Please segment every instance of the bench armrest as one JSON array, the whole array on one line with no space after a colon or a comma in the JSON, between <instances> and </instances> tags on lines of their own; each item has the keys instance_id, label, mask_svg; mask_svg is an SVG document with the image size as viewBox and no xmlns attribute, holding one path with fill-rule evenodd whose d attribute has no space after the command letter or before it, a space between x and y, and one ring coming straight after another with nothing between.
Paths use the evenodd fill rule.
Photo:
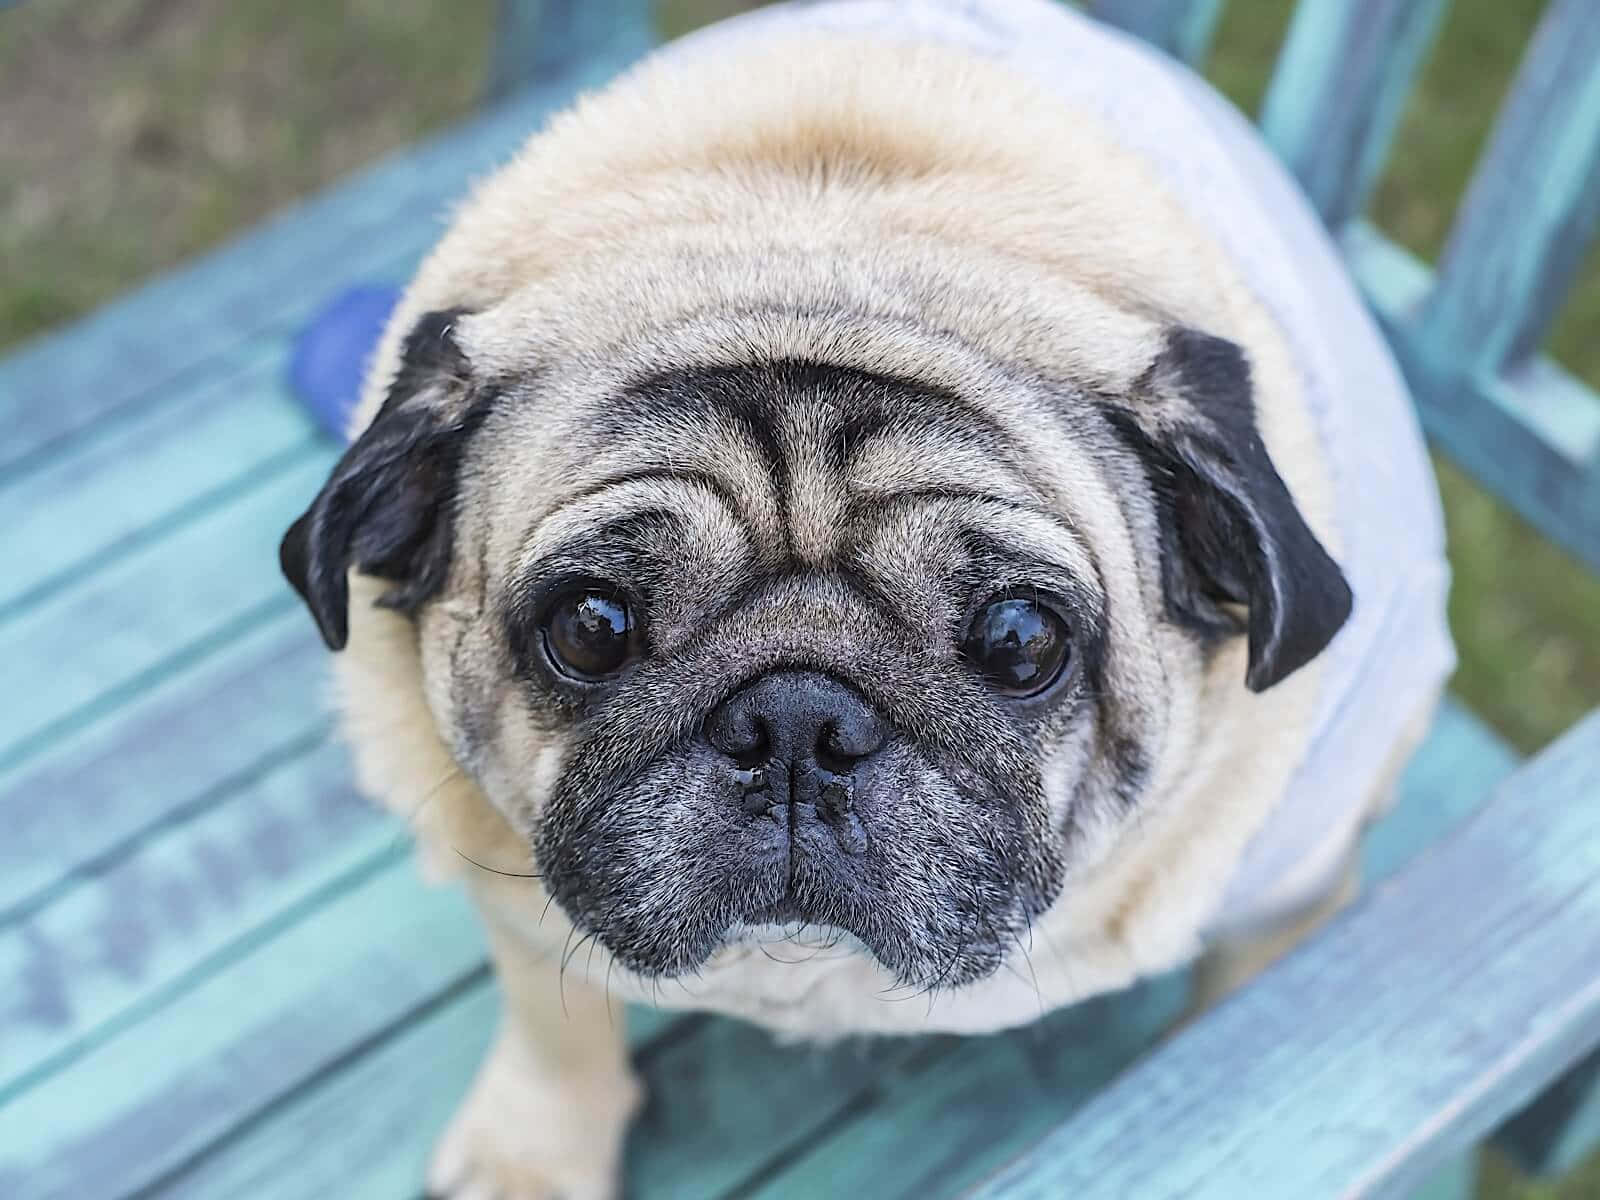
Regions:
<instances>
[{"instance_id":1,"label":"bench armrest","mask_svg":"<svg viewBox=\"0 0 1600 1200\"><path fill-rule=\"evenodd\" d=\"M1135 1066L978 1191L986 1197L1175 1197L1230 1200L1242 1195L1317 1197L1404 1195L1447 1161L1477 1142L1600 1041L1600 714L1598 710L1508 779L1481 812L1304 946Z\"/></svg>"}]
</instances>

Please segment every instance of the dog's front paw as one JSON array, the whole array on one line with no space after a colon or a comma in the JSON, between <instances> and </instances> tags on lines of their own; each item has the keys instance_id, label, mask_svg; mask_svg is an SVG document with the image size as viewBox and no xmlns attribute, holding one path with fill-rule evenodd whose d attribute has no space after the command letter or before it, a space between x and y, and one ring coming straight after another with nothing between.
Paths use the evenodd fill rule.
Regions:
<instances>
[{"instance_id":1,"label":"dog's front paw","mask_svg":"<svg viewBox=\"0 0 1600 1200\"><path fill-rule=\"evenodd\" d=\"M607 1200L616 1193L622 1138L640 1096L637 1084L630 1078L566 1080L553 1078L517 1046L513 1038L502 1038L485 1062L468 1097L436 1147L428 1175L428 1196L451 1200Z\"/></svg>"}]
</instances>

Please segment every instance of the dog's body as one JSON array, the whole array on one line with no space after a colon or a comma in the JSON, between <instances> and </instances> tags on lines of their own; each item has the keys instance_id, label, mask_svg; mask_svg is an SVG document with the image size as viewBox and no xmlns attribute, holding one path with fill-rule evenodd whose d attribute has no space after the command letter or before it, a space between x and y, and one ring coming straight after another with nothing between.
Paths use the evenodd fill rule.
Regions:
<instances>
[{"instance_id":1,"label":"dog's body","mask_svg":"<svg viewBox=\"0 0 1600 1200\"><path fill-rule=\"evenodd\" d=\"M604 1192L633 1094L608 997L729 1011L791 1035L997 1029L1196 956L1212 931L1292 919L1324 893L1425 720L1444 668L1437 519L1425 489L1387 555L1421 583L1398 609L1349 563L1337 458L1314 395L1340 346L1313 346L1184 198L1108 124L972 48L868 29L889 5L804 9L811 32L733 37L670 53L564 116L478 191L411 286L379 350L351 452L285 546L285 563L336 648L341 698L364 786L411 822L436 873L464 875L485 914L510 1004L504 1037L438 1159L438 1187L491 1183L507 1195ZM1340 689L1378 640L1361 608L1373 600L1429 635L1383 731L1356 753ZM1340 797L1309 822L1315 850L1243 887L1291 793ZM1045 22L1062 37L1107 37L1032 0L920 7L931 22ZM1408 416L1395 412L1390 473L1426 478ZM1336 733L1351 769L1340 784L1308 783L1307 765ZM1360 654L1321 655L1348 614L1354 580ZM591 938L567 979L563 1020L555 983L564 947ZM1382 350L1373 350L1379 381L1405 403Z\"/></svg>"}]
</instances>

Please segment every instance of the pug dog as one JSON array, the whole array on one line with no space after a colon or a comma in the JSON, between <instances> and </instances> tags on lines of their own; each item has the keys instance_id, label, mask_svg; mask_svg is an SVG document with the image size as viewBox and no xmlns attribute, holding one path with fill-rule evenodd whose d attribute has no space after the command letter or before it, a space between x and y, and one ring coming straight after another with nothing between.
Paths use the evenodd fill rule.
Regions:
<instances>
[{"instance_id":1,"label":"pug dog","mask_svg":"<svg viewBox=\"0 0 1600 1200\"><path fill-rule=\"evenodd\" d=\"M1311 211L1241 118L1180 67L1048 0L842 1L770 7L675 44L555 119L467 200L405 294L376 352L348 450L282 544L282 564L332 651L345 724L363 787L409 822L433 874L463 878L482 914L506 1001L503 1029L435 1158L429 1187L446 1195L602 1197L613 1192L623 1131L638 1099L610 998L736 1014L790 1037L998 1029L1197 958L1234 976L1346 895L1350 849L1427 722L1450 662L1438 504L1404 385ZM576 945L590 966L560 976Z\"/></svg>"}]
</instances>

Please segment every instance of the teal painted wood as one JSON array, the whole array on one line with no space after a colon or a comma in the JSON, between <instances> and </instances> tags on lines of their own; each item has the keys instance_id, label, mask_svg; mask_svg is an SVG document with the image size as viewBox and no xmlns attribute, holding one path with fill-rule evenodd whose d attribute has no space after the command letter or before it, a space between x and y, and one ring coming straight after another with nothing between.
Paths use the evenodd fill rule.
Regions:
<instances>
[{"instance_id":1,"label":"teal painted wood","mask_svg":"<svg viewBox=\"0 0 1600 1200\"><path fill-rule=\"evenodd\" d=\"M499 1000L490 981L478 979L444 994L413 1020L400 1025L352 1061L322 1075L250 1124L248 1131L217 1146L215 1150L162 1180L157 1192L168 1200L389 1200L418 1193L429 1153L466 1090L495 1027ZM646 1060L698 1019L654 1011L631 1010L626 1016L628 1038L637 1059Z\"/></svg>"},{"instance_id":2,"label":"teal painted wood","mask_svg":"<svg viewBox=\"0 0 1600 1200\"><path fill-rule=\"evenodd\" d=\"M1033 1142L1147 1051L1181 1013L1188 994L1184 976L1174 975L1075 1006L1007 1034L955 1040L883 1081L854 1106L854 1119L813 1138L802 1153L766 1172L740 1193L769 1199L808 1200L819 1195L864 1196L880 1200L914 1200L957 1195Z\"/></svg>"},{"instance_id":3,"label":"teal painted wood","mask_svg":"<svg viewBox=\"0 0 1600 1200\"><path fill-rule=\"evenodd\" d=\"M1174 977L1053 1016L1039 1026L996 1038L969 1040L899 1076L856 1105L857 1115L763 1178L760 1195L801 1200L819 1194L917 1198L959 1193L1027 1149L1143 1052L1168 1025L1185 997L1181 982ZM1422 748L1403 776L1397 805L1365 838L1364 859L1368 887L1376 886L1482 805L1515 765L1514 755L1471 714L1447 702Z\"/></svg>"},{"instance_id":4,"label":"teal painted wood","mask_svg":"<svg viewBox=\"0 0 1600 1200\"><path fill-rule=\"evenodd\" d=\"M454 988L485 977L484 948L477 922L456 889L424 889L402 843L361 878L342 881L343 891L312 898L274 926L236 944L214 971L133 1024L120 1028L0 1108L0 1194L12 1200L103 1195L110 1179L114 1195L130 1195L174 1171L257 1115L376 1039L387 1037Z\"/></svg>"},{"instance_id":5,"label":"teal painted wood","mask_svg":"<svg viewBox=\"0 0 1600 1200\"><path fill-rule=\"evenodd\" d=\"M766 1031L741 1022L709 1019L640 1064L649 1096L630 1138L626 1159L627 1193L636 1199L743 1194L774 1164L828 1134L870 1095L884 1088L907 1066L948 1048L946 1038L864 1039L830 1048L778 1045Z\"/></svg>"},{"instance_id":6,"label":"teal painted wood","mask_svg":"<svg viewBox=\"0 0 1600 1200\"><path fill-rule=\"evenodd\" d=\"M498 18L491 50L487 93L490 99L501 100L529 85L558 78L597 59L631 58L645 51L653 40L650 0L498 0Z\"/></svg>"},{"instance_id":7,"label":"teal painted wood","mask_svg":"<svg viewBox=\"0 0 1600 1200\"><path fill-rule=\"evenodd\" d=\"M587 60L579 70L528 90L437 139L406 150L296 208L236 242L125 296L81 321L38 340L0 362L0 477L48 454L67 439L139 404L157 402L217 357L258 337L285 336L328 298L353 283L403 277L441 231L443 217L471 180L510 155L547 117L580 90L606 79L628 60L619 50L618 57Z\"/></svg>"},{"instance_id":8,"label":"teal painted wood","mask_svg":"<svg viewBox=\"0 0 1600 1200\"><path fill-rule=\"evenodd\" d=\"M1600 1052L1593 1053L1496 1134L1495 1143L1513 1157L1524 1170L1537 1175L1560 1177L1600 1147Z\"/></svg>"},{"instance_id":9,"label":"teal painted wood","mask_svg":"<svg viewBox=\"0 0 1600 1200\"><path fill-rule=\"evenodd\" d=\"M283 532L325 480L336 453L330 446L310 449L287 469L153 543L62 589L41 607L28 609L0 625L0 661L6 662L10 686L0 699L0 767L21 761L91 716L117 704L181 662L199 658L296 603L280 574L275 550Z\"/></svg>"},{"instance_id":10,"label":"teal painted wood","mask_svg":"<svg viewBox=\"0 0 1600 1200\"><path fill-rule=\"evenodd\" d=\"M1109 1086L979 1193L990 1198L1180 1196L1195 1200L1252 1195L1292 1195L1304 1198L1405 1195L1448 1159L1468 1149L1600 1039L1600 808L1600 715L1595 713L1507 780L1479 814L1301 948Z\"/></svg>"},{"instance_id":11,"label":"teal painted wood","mask_svg":"<svg viewBox=\"0 0 1600 1200\"><path fill-rule=\"evenodd\" d=\"M1091 0L1090 11L1099 19L1126 31L1193 66L1201 65L1207 56L1223 7L1223 0Z\"/></svg>"},{"instance_id":12,"label":"teal painted wood","mask_svg":"<svg viewBox=\"0 0 1600 1200\"><path fill-rule=\"evenodd\" d=\"M293 610L228 643L227 653L206 657L161 679L134 699L57 741L45 754L0 775L0 808L7 836L0 840L0 926L36 910L81 876L105 869L163 826L194 817L324 738L332 719L326 703L326 651L307 625L303 611Z\"/></svg>"},{"instance_id":13,"label":"teal painted wood","mask_svg":"<svg viewBox=\"0 0 1600 1200\"><path fill-rule=\"evenodd\" d=\"M1427 1181L1410 1194L1408 1200L1472 1200L1477 1194L1478 1170L1478 1153L1474 1150L1458 1156L1439 1167Z\"/></svg>"},{"instance_id":14,"label":"teal painted wood","mask_svg":"<svg viewBox=\"0 0 1600 1200\"><path fill-rule=\"evenodd\" d=\"M282 381L285 345L271 342L253 346L237 367L112 424L102 434L77 439L34 471L15 473L0 485L0 509L9 515L3 539L7 570L0 584L1 622L210 508L292 466L312 448L319 434L302 407L290 398Z\"/></svg>"},{"instance_id":15,"label":"teal painted wood","mask_svg":"<svg viewBox=\"0 0 1600 1200\"><path fill-rule=\"evenodd\" d=\"M1480 719L1454 701L1447 701L1440 709L1423 747L1405 769L1394 807L1363 837L1362 872L1365 885L1370 887L1390 877L1479 810L1495 789L1518 765L1518 755Z\"/></svg>"},{"instance_id":16,"label":"teal painted wood","mask_svg":"<svg viewBox=\"0 0 1600 1200\"><path fill-rule=\"evenodd\" d=\"M474 979L466 988L447 994L389 1032L348 1068L307 1083L284 1105L275 1108L245 1137L224 1141L215 1151L162 1178L153 1192L167 1200L391 1200L418 1196L432 1146L466 1091L495 1030L501 1003L490 981Z\"/></svg>"},{"instance_id":17,"label":"teal painted wood","mask_svg":"<svg viewBox=\"0 0 1600 1200\"><path fill-rule=\"evenodd\" d=\"M1413 328L1414 315L1432 283L1430 274L1414 257L1359 222L1344 234L1344 245L1353 270L1405 370L1426 429L1436 444L1545 534L1600 572L1600 487L1593 464L1600 461L1600 399L1548 359L1539 358L1496 377L1461 377L1437 369L1432 360L1419 352Z\"/></svg>"},{"instance_id":18,"label":"teal painted wood","mask_svg":"<svg viewBox=\"0 0 1600 1200\"><path fill-rule=\"evenodd\" d=\"M1415 351L1443 376L1466 377L1494 373L1531 355L1539 346L1574 277L1600 218L1600 39L1600 6L1589 0L1553 0L1546 9L1497 121L1488 149L1480 161L1439 264L1437 281L1418 326Z\"/></svg>"},{"instance_id":19,"label":"teal painted wood","mask_svg":"<svg viewBox=\"0 0 1600 1200\"><path fill-rule=\"evenodd\" d=\"M326 743L228 791L218 804L191 820L159 830L118 861L58 892L43 908L0 929L0 1102L10 1095L188 986L188 981L211 969L219 956L392 851L401 833L351 789L345 751L338 744Z\"/></svg>"},{"instance_id":20,"label":"teal painted wood","mask_svg":"<svg viewBox=\"0 0 1600 1200\"><path fill-rule=\"evenodd\" d=\"M1300 0L1275 68L1262 111L1261 129L1268 142L1292 170L1326 224L1335 229L1364 211L1385 159L1414 77L1434 38L1446 0Z\"/></svg>"}]
</instances>

